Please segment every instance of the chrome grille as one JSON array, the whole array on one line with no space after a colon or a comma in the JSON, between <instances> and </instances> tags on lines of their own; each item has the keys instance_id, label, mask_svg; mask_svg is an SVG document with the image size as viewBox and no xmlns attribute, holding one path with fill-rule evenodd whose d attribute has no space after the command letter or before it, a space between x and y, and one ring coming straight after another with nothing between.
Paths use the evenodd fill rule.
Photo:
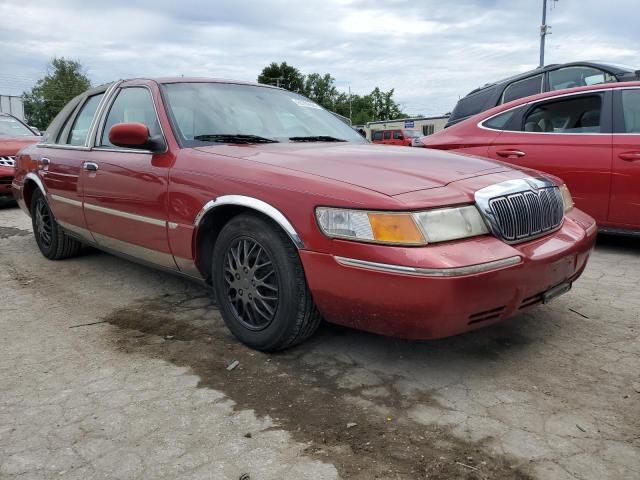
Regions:
<instances>
[{"instance_id":1,"label":"chrome grille","mask_svg":"<svg viewBox=\"0 0 640 480\"><path fill-rule=\"evenodd\" d=\"M0 166L10 167L14 167L15 165L15 156L0 156Z\"/></svg>"},{"instance_id":2,"label":"chrome grille","mask_svg":"<svg viewBox=\"0 0 640 480\"><path fill-rule=\"evenodd\" d=\"M558 187L540 188L538 191L529 190L492 198L489 201L489 207L495 219L495 223L502 238L507 241L512 242L522 241L533 238L554 230L561 225L564 213L562 195Z\"/></svg>"}]
</instances>

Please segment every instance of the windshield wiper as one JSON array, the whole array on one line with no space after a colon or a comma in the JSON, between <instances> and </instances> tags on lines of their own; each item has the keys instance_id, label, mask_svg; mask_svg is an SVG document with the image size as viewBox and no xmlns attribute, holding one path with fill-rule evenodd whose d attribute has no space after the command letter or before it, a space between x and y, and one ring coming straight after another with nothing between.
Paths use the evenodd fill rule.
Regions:
<instances>
[{"instance_id":1,"label":"windshield wiper","mask_svg":"<svg viewBox=\"0 0 640 480\"><path fill-rule=\"evenodd\" d=\"M293 142L347 142L347 140L333 137L331 136L320 135L318 136L300 136L290 137L289 140Z\"/></svg>"},{"instance_id":2,"label":"windshield wiper","mask_svg":"<svg viewBox=\"0 0 640 480\"><path fill-rule=\"evenodd\" d=\"M262 143L278 143L278 141L273 139L268 138L255 135L245 134L204 134L194 136L194 140L227 143L245 144Z\"/></svg>"}]
</instances>

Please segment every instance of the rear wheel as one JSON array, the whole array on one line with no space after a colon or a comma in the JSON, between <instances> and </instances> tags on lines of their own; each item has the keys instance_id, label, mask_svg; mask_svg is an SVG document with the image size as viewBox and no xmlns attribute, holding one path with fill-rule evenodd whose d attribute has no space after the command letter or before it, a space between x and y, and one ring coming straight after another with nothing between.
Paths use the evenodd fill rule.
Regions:
<instances>
[{"instance_id":1,"label":"rear wheel","mask_svg":"<svg viewBox=\"0 0 640 480\"><path fill-rule=\"evenodd\" d=\"M238 339L250 347L265 351L275 351L287 348L303 341L314 333L321 320L305 280L304 272L296 249L283 231L266 219L250 214L243 214L232 219L222 229L214 247L212 278L222 316L227 326Z\"/></svg>"},{"instance_id":2,"label":"rear wheel","mask_svg":"<svg viewBox=\"0 0 640 480\"><path fill-rule=\"evenodd\" d=\"M44 256L51 260L59 260L75 256L79 251L81 247L81 243L75 239L67 235L56 221L48 205L45 197L41 191L37 189L32 196L31 207L31 213L33 229L37 245Z\"/></svg>"}]
</instances>

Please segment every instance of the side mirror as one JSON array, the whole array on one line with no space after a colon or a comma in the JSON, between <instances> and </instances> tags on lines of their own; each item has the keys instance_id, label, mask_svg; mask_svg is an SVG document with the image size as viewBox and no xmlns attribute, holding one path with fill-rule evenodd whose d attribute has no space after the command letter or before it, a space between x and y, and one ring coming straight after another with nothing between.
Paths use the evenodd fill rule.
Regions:
<instances>
[{"instance_id":1,"label":"side mirror","mask_svg":"<svg viewBox=\"0 0 640 480\"><path fill-rule=\"evenodd\" d=\"M126 148L141 149L147 149L153 151L159 151L165 149L164 141L160 138L151 137L148 127L141 123L119 123L112 126L109 132L109 140L113 145Z\"/></svg>"}]
</instances>

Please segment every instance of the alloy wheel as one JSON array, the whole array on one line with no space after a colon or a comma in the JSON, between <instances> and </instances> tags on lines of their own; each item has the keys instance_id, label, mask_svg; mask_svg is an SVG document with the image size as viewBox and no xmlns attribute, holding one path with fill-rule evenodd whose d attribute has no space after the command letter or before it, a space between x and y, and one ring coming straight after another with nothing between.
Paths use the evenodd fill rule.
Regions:
<instances>
[{"instance_id":1,"label":"alloy wheel","mask_svg":"<svg viewBox=\"0 0 640 480\"><path fill-rule=\"evenodd\" d=\"M246 237L242 237L235 240L228 249L225 257L224 278L226 285L226 295L236 317L245 327L251 330L261 330L267 327L275 317L279 301L279 279L268 251L254 239Z\"/></svg>"},{"instance_id":2,"label":"alloy wheel","mask_svg":"<svg viewBox=\"0 0 640 480\"><path fill-rule=\"evenodd\" d=\"M43 198L38 198L36 204L35 218L36 232L41 243L44 248L51 248L53 226L50 212L46 203Z\"/></svg>"}]
</instances>

